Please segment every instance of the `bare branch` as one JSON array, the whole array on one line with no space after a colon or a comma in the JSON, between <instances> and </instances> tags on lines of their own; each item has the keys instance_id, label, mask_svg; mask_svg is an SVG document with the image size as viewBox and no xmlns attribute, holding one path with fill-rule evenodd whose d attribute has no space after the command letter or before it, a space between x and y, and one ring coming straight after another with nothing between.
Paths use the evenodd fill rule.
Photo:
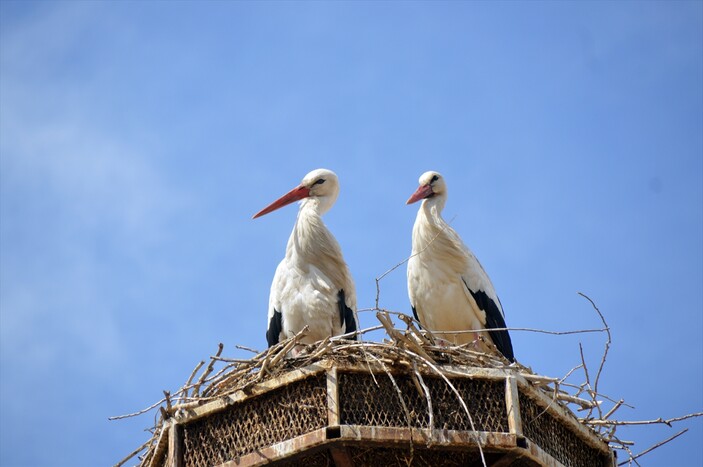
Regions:
<instances>
[{"instance_id":1,"label":"bare branch","mask_svg":"<svg viewBox=\"0 0 703 467\"><path fill-rule=\"evenodd\" d=\"M596 420L598 419L590 420L583 420L583 423L596 426L605 425L615 425L619 426L626 425L640 425L661 424L665 424L672 427L672 423L684 420L703 416L703 412L697 412L678 417L667 419L660 418L651 420L622 421L620 420Z\"/></svg>"},{"instance_id":2,"label":"bare branch","mask_svg":"<svg viewBox=\"0 0 703 467\"><path fill-rule=\"evenodd\" d=\"M112 421L117 420L133 417L146 413L156 408L167 400L164 398L158 401L150 406L146 408L136 412L123 415L109 417L108 420Z\"/></svg>"},{"instance_id":3,"label":"bare branch","mask_svg":"<svg viewBox=\"0 0 703 467\"><path fill-rule=\"evenodd\" d=\"M671 441L688 431L688 428L683 430L661 442L657 443L649 448L634 456L632 456L626 461L619 463L618 466L621 466L631 462L638 458Z\"/></svg>"},{"instance_id":4,"label":"bare branch","mask_svg":"<svg viewBox=\"0 0 703 467\"><path fill-rule=\"evenodd\" d=\"M596 376L593 387L594 392L598 393L598 387L601 374L604 367L609 350L612 340L610 329L603 315L599 309L595 304L591 298L584 294L580 292L578 294L586 299L590 302L592 306L599 316L603 324L607 334L607 339L602 357Z\"/></svg>"},{"instance_id":5,"label":"bare branch","mask_svg":"<svg viewBox=\"0 0 703 467\"><path fill-rule=\"evenodd\" d=\"M251 352L255 354L259 354L260 352L257 350L241 345L235 345L235 348Z\"/></svg>"},{"instance_id":6,"label":"bare branch","mask_svg":"<svg viewBox=\"0 0 703 467\"><path fill-rule=\"evenodd\" d=\"M193 379L201 367L203 366L205 362L201 360L197 366L196 364L196 366L192 372L185 385L184 386L184 396L188 397L187 396L187 392L190 386Z\"/></svg>"},{"instance_id":7,"label":"bare branch","mask_svg":"<svg viewBox=\"0 0 703 467\"><path fill-rule=\"evenodd\" d=\"M120 467L126 463L140 452L146 448L151 444L151 439L140 446L120 461L113 466L114 467Z\"/></svg>"},{"instance_id":8,"label":"bare branch","mask_svg":"<svg viewBox=\"0 0 703 467\"><path fill-rule=\"evenodd\" d=\"M618 410L624 403L624 401L625 400L621 399L601 418L605 419L609 419L613 414L616 410Z\"/></svg>"},{"instance_id":9,"label":"bare branch","mask_svg":"<svg viewBox=\"0 0 703 467\"><path fill-rule=\"evenodd\" d=\"M211 358L210 362L203 373L198 381L193 388L192 395L198 395L201 386L209 374L213 371L214 367L215 360ZM223 343L218 343L218 351L215 357L219 357L221 355L223 348Z\"/></svg>"}]
</instances>

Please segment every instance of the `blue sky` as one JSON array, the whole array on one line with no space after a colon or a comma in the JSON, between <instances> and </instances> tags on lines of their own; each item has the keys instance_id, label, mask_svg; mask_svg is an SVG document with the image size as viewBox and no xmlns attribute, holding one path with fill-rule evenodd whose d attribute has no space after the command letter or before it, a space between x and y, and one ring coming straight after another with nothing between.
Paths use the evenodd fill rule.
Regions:
<instances>
[{"instance_id":1,"label":"blue sky","mask_svg":"<svg viewBox=\"0 0 703 467\"><path fill-rule=\"evenodd\" d=\"M263 349L269 285L295 219L295 206L253 221L251 215L288 190L313 168L328 167L339 174L342 193L325 220L342 246L356 282L360 308L374 305L376 277L409 255L411 230L417 207L404 205L422 171L442 171L450 191L445 216L482 261L501 297L509 326L562 330L600 327L599 318L578 292L585 292L598 304L612 328L613 342L601 383L602 392L636 406L618 412L623 419L667 418L703 410L703 2L280 2L0 2L0 464L4 466L112 465L146 439L152 415L113 423L106 418L145 407L184 383L195 364L224 343L227 356L243 356L235 344ZM578 343L582 342L590 368L598 367L604 335L553 336L513 331L516 358L540 373L561 377L580 362ZM643 458L643 466L702 465L703 420L619 430L639 451L687 427L687 435ZM381 306L409 313L404 266L382 280ZM371 313L361 313L362 326L375 324Z\"/></svg>"}]
</instances>

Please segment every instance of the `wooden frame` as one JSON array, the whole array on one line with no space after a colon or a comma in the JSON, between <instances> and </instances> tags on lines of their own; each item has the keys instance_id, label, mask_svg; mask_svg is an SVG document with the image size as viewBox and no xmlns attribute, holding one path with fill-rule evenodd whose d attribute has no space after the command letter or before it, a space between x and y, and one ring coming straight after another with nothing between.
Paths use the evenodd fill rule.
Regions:
<instances>
[{"instance_id":1,"label":"wooden frame","mask_svg":"<svg viewBox=\"0 0 703 467\"><path fill-rule=\"evenodd\" d=\"M580 423L567 407L537 389L516 371L487 368L465 368L446 365L440 368L450 381L460 378L505 381L505 406L508 422L508 432L466 431L430 428L347 425L340 423L339 372L382 375L389 369L371 362L355 365L323 360L315 364L254 385L244 391L237 392L194 408L180 410L164 426L158 446L169 446L166 453L162 447L152 460L152 466L182 467L185 463L181 429L190 422L202 419L249 399L325 372L327 417L326 426L254 451L223 463L219 467L259 466L273 462L281 464L318 451L327 450L337 467L349 467L353 465L349 450L356 447L375 448L400 448L414 446L439 450L473 450L504 454L493 466L509 466L516 458L528 459L538 466L558 466L563 465L534 442L524 436L519 394L525 395L541 407L580 440L609 460L608 467L616 465L615 453L594 432ZM393 368L392 372L403 376L409 373ZM421 372L423 376L438 376L426 370Z\"/></svg>"}]
</instances>

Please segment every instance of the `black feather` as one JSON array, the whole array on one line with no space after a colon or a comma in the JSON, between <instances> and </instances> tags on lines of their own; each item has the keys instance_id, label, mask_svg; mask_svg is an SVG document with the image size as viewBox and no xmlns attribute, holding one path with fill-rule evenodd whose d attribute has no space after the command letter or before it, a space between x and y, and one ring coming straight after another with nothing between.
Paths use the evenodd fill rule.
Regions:
<instances>
[{"instance_id":1,"label":"black feather","mask_svg":"<svg viewBox=\"0 0 703 467\"><path fill-rule=\"evenodd\" d=\"M345 334L353 332L357 330L356 322L353 310L346 305L345 298L345 294L342 288L338 293L338 303L340 318L340 325L345 325ZM352 339L357 341L358 336L354 335Z\"/></svg>"},{"instance_id":2,"label":"black feather","mask_svg":"<svg viewBox=\"0 0 703 467\"><path fill-rule=\"evenodd\" d=\"M266 337L269 347L271 347L279 342L280 336L282 329L282 313L274 309L274 312L269 322L268 328L266 332Z\"/></svg>"},{"instance_id":3,"label":"black feather","mask_svg":"<svg viewBox=\"0 0 703 467\"><path fill-rule=\"evenodd\" d=\"M414 317L417 322L420 323L420 321L415 307L411 305L412 310L413 314Z\"/></svg>"},{"instance_id":4,"label":"black feather","mask_svg":"<svg viewBox=\"0 0 703 467\"><path fill-rule=\"evenodd\" d=\"M498 349L509 361L514 362L514 354L511 339L507 330L497 330L493 331L489 329L498 329L507 327L503 316L497 304L483 291L474 292L462 278L467 288L476 302L479 308L485 312L486 316L486 327L489 331L489 335Z\"/></svg>"}]
</instances>

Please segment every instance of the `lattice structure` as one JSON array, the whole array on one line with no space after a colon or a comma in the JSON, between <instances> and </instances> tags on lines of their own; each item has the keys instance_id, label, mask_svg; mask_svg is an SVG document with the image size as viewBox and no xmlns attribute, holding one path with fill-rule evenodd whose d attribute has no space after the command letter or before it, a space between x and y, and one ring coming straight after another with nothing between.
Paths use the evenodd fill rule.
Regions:
<instances>
[{"instance_id":1,"label":"lattice structure","mask_svg":"<svg viewBox=\"0 0 703 467\"><path fill-rule=\"evenodd\" d=\"M449 380L428 372L419 377L413 372L366 363L353 364L324 360L304 368L292 370L286 374L193 408L179 410L166 424L167 448L153 458L152 465L174 467L245 466L269 464L307 467L326 466L438 466L507 465L522 467L548 465L612 467L615 462L614 454L597 435L579 423L569 410L536 389L518 373L505 369L472 368L452 369Z\"/></svg>"},{"instance_id":2,"label":"lattice structure","mask_svg":"<svg viewBox=\"0 0 703 467\"><path fill-rule=\"evenodd\" d=\"M341 424L393 427L429 428L429 409L426 396L417 390L409 375L399 375L394 377L394 381L403 395L403 401L408 411L407 414L391 380L384 374L377 376L366 374L339 372L339 380ZM433 407L435 427L450 430L471 431L473 422L475 430L491 432L508 432L508 421L505 403L505 382L497 380L475 379L456 379L453 384L467 405L472 416L471 422L451 389L440 377L425 377L425 382L428 387Z\"/></svg>"},{"instance_id":3,"label":"lattice structure","mask_svg":"<svg viewBox=\"0 0 703 467\"><path fill-rule=\"evenodd\" d=\"M184 467L194 467L220 465L227 461L275 444L307 433L326 426L327 410L327 395L325 374L321 373L292 384L279 387L259 396L233 404L232 406L190 423L184 424L182 430Z\"/></svg>"},{"instance_id":4,"label":"lattice structure","mask_svg":"<svg viewBox=\"0 0 703 467\"><path fill-rule=\"evenodd\" d=\"M610 459L609 455L600 450L580 441L562 422L549 411L545 411L544 406L528 395L522 390L519 394L520 411L522 422L523 434L537 444L550 455L563 464L575 467L587 467L593 465L607 465Z\"/></svg>"}]
</instances>

